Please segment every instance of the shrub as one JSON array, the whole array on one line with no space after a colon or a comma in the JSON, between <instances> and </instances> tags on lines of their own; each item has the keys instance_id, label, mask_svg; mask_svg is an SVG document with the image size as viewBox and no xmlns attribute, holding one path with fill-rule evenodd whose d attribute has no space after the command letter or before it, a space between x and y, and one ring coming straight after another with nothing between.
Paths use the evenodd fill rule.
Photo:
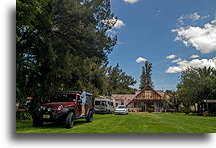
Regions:
<instances>
[{"instance_id":1,"label":"shrub","mask_svg":"<svg viewBox=\"0 0 216 148\"><path fill-rule=\"evenodd\" d=\"M189 114L190 112L189 108L184 107L183 110L183 111L185 114Z\"/></svg>"},{"instance_id":2,"label":"shrub","mask_svg":"<svg viewBox=\"0 0 216 148\"><path fill-rule=\"evenodd\" d=\"M31 117L30 113L26 112L16 112L16 120L27 120L31 119Z\"/></svg>"}]
</instances>

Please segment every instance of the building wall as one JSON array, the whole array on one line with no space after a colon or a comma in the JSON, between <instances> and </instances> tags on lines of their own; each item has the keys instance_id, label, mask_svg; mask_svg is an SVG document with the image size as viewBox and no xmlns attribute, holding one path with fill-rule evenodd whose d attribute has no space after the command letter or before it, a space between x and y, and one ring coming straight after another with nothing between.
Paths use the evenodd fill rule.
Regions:
<instances>
[{"instance_id":1,"label":"building wall","mask_svg":"<svg viewBox=\"0 0 216 148\"><path fill-rule=\"evenodd\" d=\"M136 98L139 99L161 99L161 96L159 95L155 92L151 90L144 90L144 91L137 95Z\"/></svg>"},{"instance_id":2,"label":"building wall","mask_svg":"<svg viewBox=\"0 0 216 148\"><path fill-rule=\"evenodd\" d=\"M135 94L114 94L110 97L113 99L115 99L116 105L127 105L129 101L133 98L134 98Z\"/></svg>"},{"instance_id":3,"label":"building wall","mask_svg":"<svg viewBox=\"0 0 216 148\"><path fill-rule=\"evenodd\" d=\"M158 112L162 111L162 97L164 94L165 93L161 90L155 90L149 86L148 86L141 91L136 93L136 94L134 98L128 106L130 108L133 110L135 107L137 111L137 107L139 111L151 111Z\"/></svg>"},{"instance_id":4,"label":"building wall","mask_svg":"<svg viewBox=\"0 0 216 148\"><path fill-rule=\"evenodd\" d=\"M153 106L153 111L158 112L160 112L162 109L162 101L161 103L162 95L165 93L161 90L156 91L151 88L151 87L147 87L144 90L135 92L135 94L113 94L111 98L115 99L116 105L128 105L128 108L132 109L130 110L143 111L148 111L149 108ZM130 101L133 100L133 102ZM137 98L137 102L136 100ZM140 101L141 100L143 101Z\"/></svg>"}]
</instances>

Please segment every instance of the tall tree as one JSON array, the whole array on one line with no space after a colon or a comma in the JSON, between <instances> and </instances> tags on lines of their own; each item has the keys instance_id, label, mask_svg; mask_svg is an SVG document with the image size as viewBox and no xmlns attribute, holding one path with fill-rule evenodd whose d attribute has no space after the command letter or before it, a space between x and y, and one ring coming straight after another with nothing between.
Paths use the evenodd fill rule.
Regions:
<instances>
[{"instance_id":1,"label":"tall tree","mask_svg":"<svg viewBox=\"0 0 216 148\"><path fill-rule=\"evenodd\" d=\"M107 56L112 51L117 40L117 36L110 36L107 31L113 28L116 22L114 15L111 11L110 0L36 0L17 0L16 41L16 47L17 61L16 66L17 82L17 98L23 98L30 96L43 100L47 94L61 90L79 90L82 86L96 95L104 95L111 94L108 92L120 92L131 90L129 86L134 84L135 80L122 71L118 66L112 69L113 73L109 76L109 69L107 66L108 60ZM120 74L115 78L115 73Z\"/></svg>"},{"instance_id":2,"label":"tall tree","mask_svg":"<svg viewBox=\"0 0 216 148\"><path fill-rule=\"evenodd\" d=\"M164 101L170 105L168 106L170 106L175 109L176 109L177 112L179 109L179 107L182 102L182 101L179 96L177 92L172 90L166 90L165 93L165 95L168 95L168 99Z\"/></svg>"},{"instance_id":3,"label":"tall tree","mask_svg":"<svg viewBox=\"0 0 216 148\"><path fill-rule=\"evenodd\" d=\"M33 95L39 90L38 88L40 81L39 75L40 75L38 68L39 67L38 62L38 58L35 52L42 51L46 49L46 45L44 42L46 37L43 37L42 30L47 30L48 32L48 27L51 25L49 15L46 15L46 12L49 11L49 7L50 1L48 0L29 1L21 0L17 0L16 18L16 76L16 83L17 97L19 98Z\"/></svg>"},{"instance_id":4,"label":"tall tree","mask_svg":"<svg viewBox=\"0 0 216 148\"><path fill-rule=\"evenodd\" d=\"M129 76L119 68L119 65L118 62L116 66L112 68L112 67L109 68L108 73L109 92L111 93L115 93L122 94L127 93L129 94L134 92L134 91L130 86L134 85L136 82L133 77Z\"/></svg>"},{"instance_id":5,"label":"tall tree","mask_svg":"<svg viewBox=\"0 0 216 148\"><path fill-rule=\"evenodd\" d=\"M112 22L107 25L103 22L114 17L110 9L110 0L97 0L93 1L85 0L40 0L36 1L32 0L27 1L23 0L17 0L17 4L16 47L17 61L16 65L17 77L17 97L23 97L32 96L36 98L44 96L51 91L56 91L64 89L78 89L82 86L97 88L99 83L103 79L98 79L98 81L93 81L92 77L97 74L97 70L103 71L103 67L107 62L107 54L111 52L116 42L117 37L112 37L107 34L107 30L111 29L116 22ZM92 68L92 62L87 63L87 61L94 61L96 64L95 68L89 69L88 66ZM86 75L83 74L81 80L81 75L76 75L83 71L89 71ZM87 76L91 72L91 77ZM87 81L92 83L86 84ZM81 65L85 63L85 67ZM100 74L104 74L105 75L102 71ZM70 85L71 81L73 85Z\"/></svg>"},{"instance_id":6,"label":"tall tree","mask_svg":"<svg viewBox=\"0 0 216 148\"><path fill-rule=\"evenodd\" d=\"M152 86L150 87L153 87L153 83L151 78L152 74L152 63L151 63L147 61L145 61L144 64L144 66L142 66L142 73L140 78L141 78L139 87L141 91L146 85Z\"/></svg>"}]
</instances>

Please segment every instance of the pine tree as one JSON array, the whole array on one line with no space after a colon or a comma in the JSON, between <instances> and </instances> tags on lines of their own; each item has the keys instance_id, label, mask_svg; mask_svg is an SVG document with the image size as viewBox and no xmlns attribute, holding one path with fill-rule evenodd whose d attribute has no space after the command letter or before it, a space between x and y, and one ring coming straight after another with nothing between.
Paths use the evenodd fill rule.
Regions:
<instances>
[{"instance_id":1,"label":"pine tree","mask_svg":"<svg viewBox=\"0 0 216 148\"><path fill-rule=\"evenodd\" d=\"M153 83L151 79L152 71L152 63L151 63L147 61L145 61L144 64L144 66L142 66L142 73L140 78L141 78L139 87L141 91L146 85L152 86L150 87L153 87Z\"/></svg>"},{"instance_id":2,"label":"pine tree","mask_svg":"<svg viewBox=\"0 0 216 148\"><path fill-rule=\"evenodd\" d=\"M109 90L111 93L128 94L132 93L134 92L132 88L130 86L134 85L136 82L133 77L129 76L124 72L120 68L118 62L116 66L112 68L111 66L108 73Z\"/></svg>"}]
</instances>

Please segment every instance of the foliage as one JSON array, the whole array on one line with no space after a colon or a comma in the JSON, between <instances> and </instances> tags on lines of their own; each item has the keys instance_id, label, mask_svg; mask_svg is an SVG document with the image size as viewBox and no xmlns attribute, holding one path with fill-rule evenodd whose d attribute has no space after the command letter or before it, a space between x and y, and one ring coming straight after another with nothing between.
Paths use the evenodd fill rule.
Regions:
<instances>
[{"instance_id":1,"label":"foliage","mask_svg":"<svg viewBox=\"0 0 216 148\"><path fill-rule=\"evenodd\" d=\"M139 87L141 91L146 85L152 86L150 87L153 87L153 83L151 79L152 71L152 63L151 63L147 61L146 60L143 67L142 65L142 73L140 78L141 78L140 82L140 86Z\"/></svg>"},{"instance_id":2,"label":"foliage","mask_svg":"<svg viewBox=\"0 0 216 148\"><path fill-rule=\"evenodd\" d=\"M182 110L185 114L189 114L190 113L190 109L185 107L184 106Z\"/></svg>"},{"instance_id":3,"label":"foliage","mask_svg":"<svg viewBox=\"0 0 216 148\"><path fill-rule=\"evenodd\" d=\"M177 85L177 92L183 103L184 107L189 108L190 105L195 105L193 104L198 103L198 108L203 101L204 103L204 100L215 100L216 98L216 87L215 89L216 83L216 71L214 68L208 67L210 68L205 67L203 68L190 68L185 71L182 72L181 76L181 80L180 84ZM199 107L198 109L198 113L200 111Z\"/></svg>"},{"instance_id":4,"label":"foliage","mask_svg":"<svg viewBox=\"0 0 216 148\"><path fill-rule=\"evenodd\" d=\"M95 95L106 95L117 90L117 88L113 88L113 85L109 85L115 80L111 80L108 72L110 68L107 67L108 61L108 54L112 51L117 40L117 36L111 36L106 32L109 30L115 25L116 21L105 22L103 21L113 19L114 15L111 11L109 0L96 0L92 1L86 0L31 0L17 0L16 23L16 92L17 98L25 98L30 96L37 99L35 103L44 101L47 95L54 92L62 90L79 90L84 87ZM124 73L118 68L121 71L119 77L117 78L121 83L119 91L124 91L131 90L128 85L132 85L136 82L132 78Z\"/></svg>"},{"instance_id":5,"label":"foliage","mask_svg":"<svg viewBox=\"0 0 216 148\"><path fill-rule=\"evenodd\" d=\"M168 99L166 99L166 103L169 104L170 107L175 109L178 110L179 110L180 106L180 105L182 102L182 101L179 96L179 94L175 91L170 90L166 90L165 94L165 98L167 95Z\"/></svg>"},{"instance_id":6,"label":"foliage","mask_svg":"<svg viewBox=\"0 0 216 148\"><path fill-rule=\"evenodd\" d=\"M27 120L31 119L31 114L27 112L16 112L16 120Z\"/></svg>"},{"instance_id":7,"label":"foliage","mask_svg":"<svg viewBox=\"0 0 216 148\"><path fill-rule=\"evenodd\" d=\"M116 65L116 66L112 68L113 67L109 67L108 72L108 78L109 88L109 92L117 94L123 94L128 93L130 94L135 92L134 89L130 88L129 86L133 85L137 82L130 76L126 75L126 73L122 71L119 67L119 64Z\"/></svg>"}]
</instances>

